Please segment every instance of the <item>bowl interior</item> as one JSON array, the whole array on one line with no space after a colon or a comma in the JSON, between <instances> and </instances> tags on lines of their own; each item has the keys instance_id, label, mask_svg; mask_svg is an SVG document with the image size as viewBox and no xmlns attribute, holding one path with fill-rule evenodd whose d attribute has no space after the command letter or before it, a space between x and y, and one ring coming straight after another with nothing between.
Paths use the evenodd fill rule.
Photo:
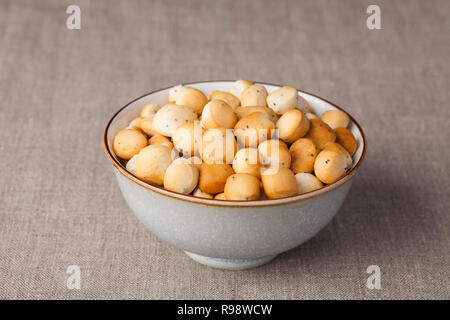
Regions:
<instances>
[{"instance_id":1,"label":"bowl interior","mask_svg":"<svg viewBox=\"0 0 450 320\"><path fill-rule=\"evenodd\" d=\"M127 126L133 119L139 116L141 109L145 104L154 103L162 106L167 103L168 92L172 87L161 89L145 95L132 101L117 112L113 117L107 127L105 133L105 147L107 152L121 172L124 172L125 168L112 150L113 140L116 133ZM365 152L365 140L364 135L361 129L354 119L347 113L351 120L348 128L354 136L357 142L358 146L353 158L353 167L341 180L354 174L362 159ZM313 109L314 113L319 116L328 110L340 110L337 106L319 97L299 90L299 95L306 99ZM199 89L206 94L214 90L227 91L233 81L211 81L207 82L185 83L184 85ZM128 174L138 180L141 185L145 185L154 190L159 189L164 194L173 194L183 198L190 197L202 202L206 201L223 203L228 201L206 199L183 195L168 191L160 187L151 185L139 180L130 173ZM308 194L321 193L329 187L339 183L340 180L321 189L290 198L300 198ZM265 86L269 94L281 87L280 86L266 83L257 83ZM276 200L254 201L245 201L254 203L271 202L275 202L281 199Z\"/></svg>"}]
</instances>

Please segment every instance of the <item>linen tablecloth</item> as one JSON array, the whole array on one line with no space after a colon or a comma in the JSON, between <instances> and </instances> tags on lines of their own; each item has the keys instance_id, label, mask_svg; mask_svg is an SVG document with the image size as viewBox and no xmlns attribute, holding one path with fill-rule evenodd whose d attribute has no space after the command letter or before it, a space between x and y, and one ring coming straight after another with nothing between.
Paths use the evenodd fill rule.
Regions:
<instances>
[{"instance_id":1,"label":"linen tablecloth","mask_svg":"<svg viewBox=\"0 0 450 320\"><path fill-rule=\"evenodd\" d=\"M449 1L252 1L181 1L90 1L0 0L0 192L0 298L7 299L120 299L387 299L446 299L450 297L449 266L450 70ZM226 271L211 269L194 262L181 251L159 240L138 221L124 201L102 147L102 134L107 121L119 108L134 98L156 89L190 81L239 78L291 85L327 98L345 109L359 121L368 138L368 154L345 203L336 217L320 234L301 246L283 254L267 265L247 271ZM381 10L381 29L370 30L366 25L369 4L377 4ZM66 8L73 4L79 6L81 13L81 29L68 29ZM369 289L366 285L369 265L380 266L381 289ZM67 288L68 266L80 267L80 289Z\"/></svg>"}]
</instances>

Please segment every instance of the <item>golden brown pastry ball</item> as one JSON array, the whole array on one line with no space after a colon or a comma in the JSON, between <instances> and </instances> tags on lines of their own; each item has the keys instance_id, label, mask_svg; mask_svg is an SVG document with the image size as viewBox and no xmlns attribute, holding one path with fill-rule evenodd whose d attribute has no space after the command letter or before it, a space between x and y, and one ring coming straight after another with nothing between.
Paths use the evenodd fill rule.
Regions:
<instances>
[{"instance_id":1,"label":"golden brown pastry ball","mask_svg":"<svg viewBox=\"0 0 450 320\"><path fill-rule=\"evenodd\" d=\"M280 117L276 124L278 131L279 138L283 140L288 143L291 143L304 136L308 131L310 127L309 120L303 112L297 109L293 109L286 112Z\"/></svg>"},{"instance_id":2,"label":"golden brown pastry ball","mask_svg":"<svg viewBox=\"0 0 450 320\"><path fill-rule=\"evenodd\" d=\"M259 112L255 112L248 115L240 119L237 123L234 128L234 133L241 144L246 147L256 147L262 142L272 137L272 132L275 128L274 123L268 119L264 113Z\"/></svg>"},{"instance_id":3,"label":"golden brown pastry ball","mask_svg":"<svg viewBox=\"0 0 450 320\"><path fill-rule=\"evenodd\" d=\"M343 153L345 155L346 159L346 171L347 171L352 168L353 161L352 157L344 147L338 143L334 142L330 142L325 145L324 149Z\"/></svg>"},{"instance_id":4,"label":"golden brown pastry ball","mask_svg":"<svg viewBox=\"0 0 450 320\"><path fill-rule=\"evenodd\" d=\"M300 138L292 144L289 150L291 155L291 169L294 173L307 172L312 172L314 168L314 162L317 155L317 149L314 143L311 139L305 138Z\"/></svg>"},{"instance_id":5,"label":"golden brown pastry ball","mask_svg":"<svg viewBox=\"0 0 450 320\"><path fill-rule=\"evenodd\" d=\"M345 155L342 153L331 150L323 149L317 156L314 165L314 171L317 178L321 181L327 184L330 184L338 180L345 175L347 162Z\"/></svg>"},{"instance_id":6,"label":"golden brown pastry ball","mask_svg":"<svg viewBox=\"0 0 450 320\"><path fill-rule=\"evenodd\" d=\"M115 135L113 143L113 148L116 155L120 158L127 160L132 158L136 154L143 148L147 145L147 139L145 135L138 130L134 129L122 129Z\"/></svg>"},{"instance_id":7,"label":"golden brown pastry ball","mask_svg":"<svg viewBox=\"0 0 450 320\"><path fill-rule=\"evenodd\" d=\"M356 140L350 130L346 128L337 128L334 130L336 134L336 141L340 144L353 156L357 149L357 144Z\"/></svg>"},{"instance_id":8,"label":"golden brown pastry ball","mask_svg":"<svg viewBox=\"0 0 450 320\"><path fill-rule=\"evenodd\" d=\"M234 110L238 118L239 119L240 119L252 113L257 112L261 112L265 114L267 118L273 122L273 123L277 123L278 117L275 112L271 109L267 107L257 106L247 106L245 107L238 107Z\"/></svg>"},{"instance_id":9,"label":"golden brown pastry ball","mask_svg":"<svg viewBox=\"0 0 450 320\"><path fill-rule=\"evenodd\" d=\"M237 143L234 136L232 130L221 128L213 128L205 131L202 138L202 161L209 163L232 163L234 157L237 151Z\"/></svg>"},{"instance_id":10,"label":"golden brown pastry ball","mask_svg":"<svg viewBox=\"0 0 450 320\"><path fill-rule=\"evenodd\" d=\"M196 166L190 164L182 163L178 163L172 162L166 170L164 177L164 188L168 190L184 194L190 194L194 190L197 185L199 178L199 171Z\"/></svg>"},{"instance_id":11,"label":"golden brown pastry ball","mask_svg":"<svg viewBox=\"0 0 450 320\"><path fill-rule=\"evenodd\" d=\"M244 173L237 173L228 177L225 185L224 190L225 196L227 200L258 200L260 196L260 183L259 179L252 175Z\"/></svg>"},{"instance_id":12,"label":"golden brown pastry ball","mask_svg":"<svg viewBox=\"0 0 450 320\"><path fill-rule=\"evenodd\" d=\"M330 142L334 142L336 138L335 132L325 123L319 119L310 119L310 129L305 137L311 139L316 145L318 149L323 149L326 143Z\"/></svg>"},{"instance_id":13,"label":"golden brown pastry ball","mask_svg":"<svg viewBox=\"0 0 450 320\"><path fill-rule=\"evenodd\" d=\"M209 101L216 100L220 100L225 101L234 111L239 105L240 107L240 100L236 96L231 93L220 91L215 90L215 91L210 92L207 97Z\"/></svg>"},{"instance_id":14,"label":"golden brown pastry ball","mask_svg":"<svg viewBox=\"0 0 450 320\"><path fill-rule=\"evenodd\" d=\"M171 149L164 145L160 144L154 144L144 148L140 151L136 160L136 176L140 178L145 181L156 184L162 185L164 181L164 175L167 168L172 162Z\"/></svg>"},{"instance_id":15,"label":"golden brown pastry ball","mask_svg":"<svg viewBox=\"0 0 450 320\"><path fill-rule=\"evenodd\" d=\"M165 145L171 149L174 147L173 143L166 137L162 135L155 135L148 140L149 145L156 144L161 144Z\"/></svg>"},{"instance_id":16,"label":"golden brown pastry ball","mask_svg":"<svg viewBox=\"0 0 450 320\"><path fill-rule=\"evenodd\" d=\"M241 148L236 154L233 161L232 165L234 172L239 173L245 173L253 175L258 178L260 178L260 174L261 166L259 159L258 150L255 148Z\"/></svg>"},{"instance_id":17,"label":"golden brown pastry ball","mask_svg":"<svg viewBox=\"0 0 450 320\"><path fill-rule=\"evenodd\" d=\"M208 100L204 93L197 89L189 87L184 87L184 89L179 92L176 96L175 104L180 105L186 106L193 110L197 115L201 114L204 106L207 104Z\"/></svg>"},{"instance_id":18,"label":"golden brown pastry ball","mask_svg":"<svg viewBox=\"0 0 450 320\"><path fill-rule=\"evenodd\" d=\"M348 124L349 124L350 120L349 116L344 112L339 110L328 110L323 113L320 118L322 121L329 125L331 129L335 129L339 127L347 128Z\"/></svg>"},{"instance_id":19,"label":"golden brown pastry ball","mask_svg":"<svg viewBox=\"0 0 450 320\"><path fill-rule=\"evenodd\" d=\"M224 188L227 178L234 173L234 172L230 165L224 164L209 164L204 162L201 166L200 172L199 187L202 191L210 194L214 194L224 192Z\"/></svg>"},{"instance_id":20,"label":"golden brown pastry ball","mask_svg":"<svg viewBox=\"0 0 450 320\"><path fill-rule=\"evenodd\" d=\"M290 169L282 167L272 167L265 170L264 169L261 175L264 191L268 199L275 199L288 197L298 195L298 186L297 181L294 174Z\"/></svg>"},{"instance_id":21,"label":"golden brown pastry ball","mask_svg":"<svg viewBox=\"0 0 450 320\"><path fill-rule=\"evenodd\" d=\"M280 140L271 139L263 142L258 146L258 150L261 164L265 166L269 166L274 167L279 166L289 168L291 165L291 156L289 151L285 143Z\"/></svg>"},{"instance_id":22,"label":"golden brown pastry ball","mask_svg":"<svg viewBox=\"0 0 450 320\"><path fill-rule=\"evenodd\" d=\"M202 125L205 129L220 128L225 128L232 129L237 122L237 118L231 106L226 102L222 100L213 100L208 103L203 110L201 121Z\"/></svg>"}]
</instances>

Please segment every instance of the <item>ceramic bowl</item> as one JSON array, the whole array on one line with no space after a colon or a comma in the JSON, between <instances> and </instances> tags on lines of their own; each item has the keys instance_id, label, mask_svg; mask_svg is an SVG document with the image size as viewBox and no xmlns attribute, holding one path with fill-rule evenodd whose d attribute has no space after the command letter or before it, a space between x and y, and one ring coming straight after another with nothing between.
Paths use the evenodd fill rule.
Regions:
<instances>
[{"instance_id":1,"label":"ceramic bowl","mask_svg":"<svg viewBox=\"0 0 450 320\"><path fill-rule=\"evenodd\" d=\"M292 197L282 199L255 201L229 201L198 198L165 190L161 187L146 183L127 171L112 151L113 138L118 131L126 127L132 119L138 116L142 107L147 103L166 104L169 87L151 92L130 102L118 111L107 124L104 135L104 146L107 156L113 165L114 172L121 191L130 208L144 225L161 239L185 251L188 256L200 263L217 268L230 269L245 269L261 265L271 260L279 254L303 243L315 235L328 224L338 211L348 194L353 178L362 164L366 150L366 141L362 129L352 117L349 128L357 140L358 148L353 157L354 166L346 175L336 182L315 191ZM327 100L300 90L299 94L308 101L316 114L320 115L327 110L341 109ZM233 81L208 81L184 84L208 93L213 90L227 91ZM258 83L264 85L269 93L281 86L264 83Z\"/></svg>"}]
</instances>

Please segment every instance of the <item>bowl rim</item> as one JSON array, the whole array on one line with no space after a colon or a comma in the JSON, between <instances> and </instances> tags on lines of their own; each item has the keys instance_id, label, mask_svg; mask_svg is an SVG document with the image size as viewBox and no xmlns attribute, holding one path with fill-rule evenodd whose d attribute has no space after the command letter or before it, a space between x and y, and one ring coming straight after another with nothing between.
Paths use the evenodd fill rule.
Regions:
<instances>
[{"instance_id":1,"label":"bowl rim","mask_svg":"<svg viewBox=\"0 0 450 320\"><path fill-rule=\"evenodd\" d=\"M183 194L167 190L161 186L153 185L142 180L127 170L113 155L108 145L107 138L107 134L110 126L114 119L125 109L135 102L154 93L172 88L174 85L154 90L130 101L118 110L109 120L104 130L103 139L103 147L108 158L123 176L140 186L144 188L170 198L208 206L227 207L261 207L283 205L307 200L318 197L330 192L339 187L351 179L359 170L365 158L367 147L367 141L364 132L358 122L347 112L340 107L326 99L306 91L297 89L300 92L312 96L329 104L341 111L346 112L350 119L356 126L362 137L363 147L361 155L358 161L351 170L338 180L317 190L294 196L284 198L267 200L251 200L247 201L227 200L201 198L190 195ZM233 82L237 80L207 80L205 81L185 82L181 85L191 85L215 82ZM282 85L265 82L253 81L253 83L272 86L282 87Z\"/></svg>"}]
</instances>

